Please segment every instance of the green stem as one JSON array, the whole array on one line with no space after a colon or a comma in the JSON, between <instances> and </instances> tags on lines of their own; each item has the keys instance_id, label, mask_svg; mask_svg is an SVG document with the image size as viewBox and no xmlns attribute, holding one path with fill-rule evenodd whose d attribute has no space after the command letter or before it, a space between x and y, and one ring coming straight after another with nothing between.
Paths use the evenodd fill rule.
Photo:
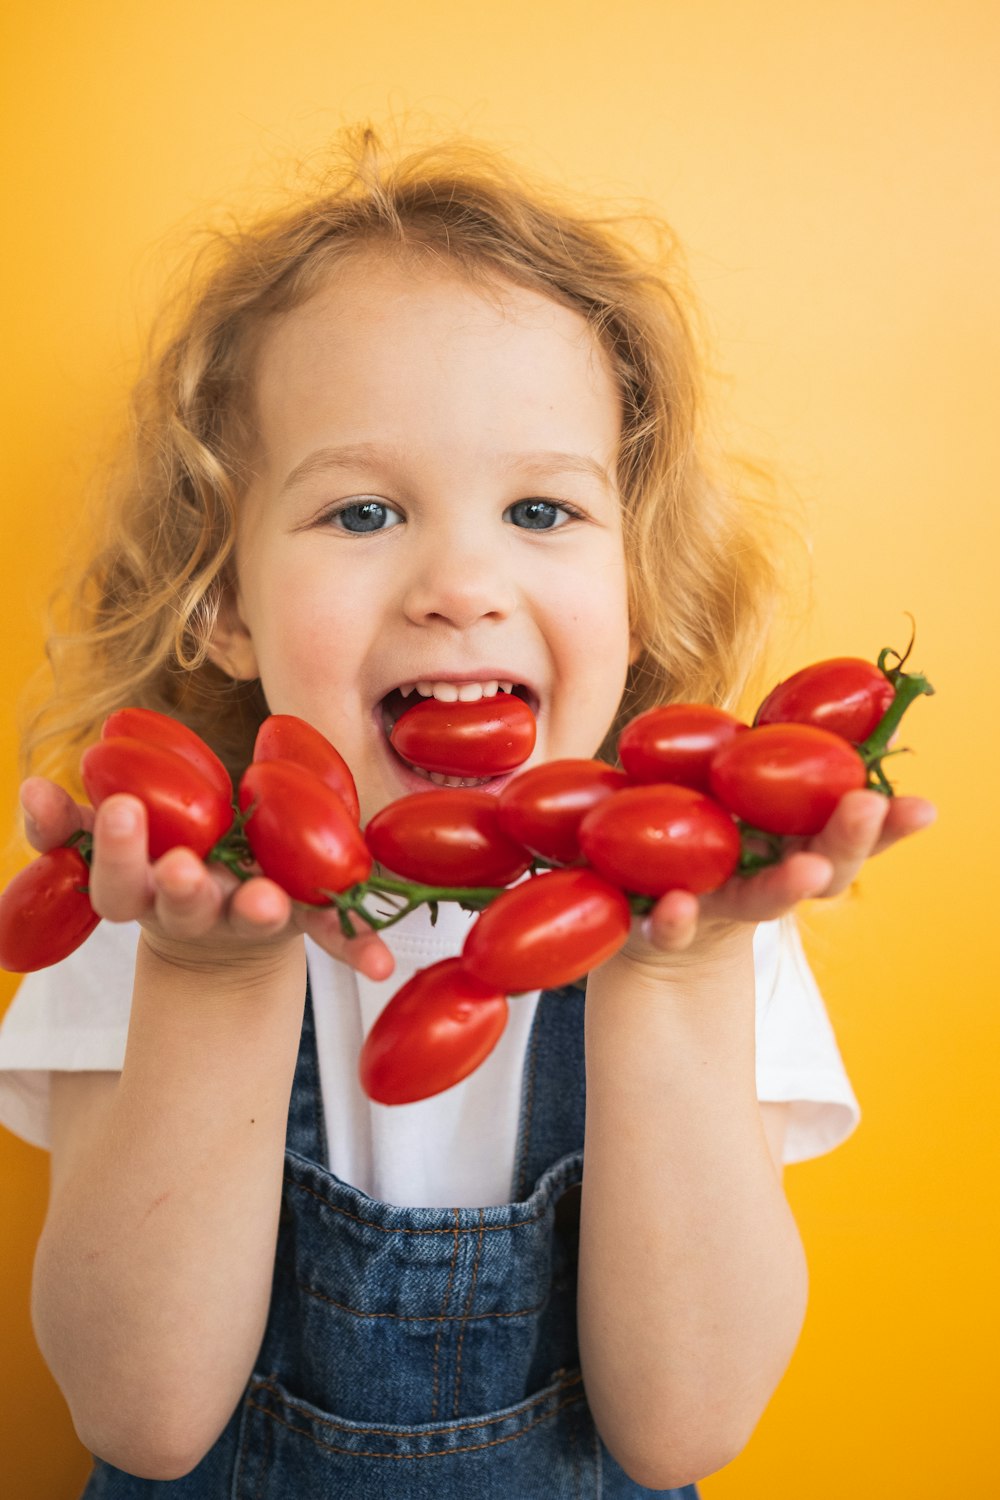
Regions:
<instances>
[{"instance_id":1,"label":"green stem","mask_svg":"<svg viewBox=\"0 0 1000 1500\"><path fill-rule=\"evenodd\" d=\"M349 936L354 933L348 918L356 914L371 928L380 931L395 924L422 905L429 905L435 918L437 905L442 901L453 901L472 911L481 910L505 891L508 887L464 887L436 886L392 879L382 876L374 876L343 892L323 892L339 910L342 930ZM372 911L365 902L373 895L388 897L403 903L389 915Z\"/></svg>"},{"instance_id":2,"label":"green stem","mask_svg":"<svg viewBox=\"0 0 1000 1500\"><path fill-rule=\"evenodd\" d=\"M919 696L934 694L934 688L922 674L903 672L902 663L894 668L886 668L887 657L899 655L891 648L886 648L879 654L878 665L894 688L894 698L882 718L867 739L857 747L869 773L869 786L889 796L893 796L893 789L882 767L882 759L891 754L902 752L889 750L889 742L897 730L905 712Z\"/></svg>"},{"instance_id":3,"label":"green stem","mask_svg":"<svg viewBox=\"0 0 1000 1500\"><path fill-rule=\"evenodd\" d=\"M66 847L76 848L88 865L91 863L93 840L92 834L88 830L80 829L64 842Z\"/></svg>"},{"instance_id":4,"label":"green stem","mask_svg":"<svg viewBox=\"0 0 1000 1500\"><path fill-rule=\"evenodd\" d=\"M763 869L768 868L780 862L786 850L787 842L782 836L759 829L741 820L737 820L741 839L741 850L737 871L739 875L749 876Z\"/></svg>"}]
</instances>

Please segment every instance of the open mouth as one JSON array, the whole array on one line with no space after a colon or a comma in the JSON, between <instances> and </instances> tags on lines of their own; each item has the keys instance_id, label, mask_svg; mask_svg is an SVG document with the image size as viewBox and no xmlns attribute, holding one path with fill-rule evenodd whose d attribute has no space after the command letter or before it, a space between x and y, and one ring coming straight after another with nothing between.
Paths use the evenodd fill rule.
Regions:
<instances>
[{"instance_id":1,"label":"open mouth","mask_svg":"<svg viewBox=\"0 0 1000 1500\"><path fill-rule=\"evenodd\" d=\"M518 697L536 714L538 706L537 697L526 685L509 680L492 679L478 682L419 681L402 684L385 695L379 706L382 725L392 752L410 772L439 786L452 787L478 787L495 780L495 776L474 778L429 771L406 759L391 743L391 733L399 718L419 701L433 698L440 702L450 704L471 703L505 694Z\"/></svg>"}]
</instances>

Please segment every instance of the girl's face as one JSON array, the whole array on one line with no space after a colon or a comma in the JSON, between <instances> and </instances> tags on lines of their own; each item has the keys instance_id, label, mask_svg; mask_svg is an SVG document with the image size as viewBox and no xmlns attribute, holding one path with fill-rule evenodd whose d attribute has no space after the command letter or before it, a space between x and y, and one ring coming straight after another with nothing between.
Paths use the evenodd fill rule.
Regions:
<instances>
[{"instance_id":1,"label":"girl's face","mask_svg":"<svg viewBox=\"0 0 1000 1500\"><path fill-rule=\"evenodd\" d=\"M537 743L530 762L595 753L618 707L630 657L625 555L614 465L620 429L620 402L607 361L579 315L542 296L506 283L487 293L450 272L367 252L343 264L319 294L275 323L260 348L256 390L261 456L239 520L235 605L220 625L212 655L236 677L260 677L270 710L306 718L336 745L355 773L364 820L390 801L433 784L396 755L386 733L393 714L416 700L413 684L444 698L494 692L498 683L517 685L537 714ZM509 777L478 783L498 792Z\"/></svg>"}]
</instances>

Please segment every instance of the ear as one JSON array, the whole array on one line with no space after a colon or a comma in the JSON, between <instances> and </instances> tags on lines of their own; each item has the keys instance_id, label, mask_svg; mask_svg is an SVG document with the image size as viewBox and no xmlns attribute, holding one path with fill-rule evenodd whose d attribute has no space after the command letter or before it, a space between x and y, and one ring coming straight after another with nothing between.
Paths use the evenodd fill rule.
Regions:
<instances>
[{"instance_id":1,"label":"ear","mask_svg":"<svg viewBox=\"0 0 1000 1500\"><path fill-rule=\"evenodd\" d=\"M636 632L632 629L629 636L629 649L628 662L630 666L634 666L638 661L642 654L644 649L643 643Z\"/></svg>"},{"instance_id":2,"label":"ear","mask_svg":"<svg viewBox=\"0 0 1000 1500\"><path fill-rule=\"evenodd\" d=\"M260 676L252 637L239 612L238 603L231 590L227 590L219 609L207 648L209 659L229 676L237 680L252 680Z\"/></svg>"}]
</instances>

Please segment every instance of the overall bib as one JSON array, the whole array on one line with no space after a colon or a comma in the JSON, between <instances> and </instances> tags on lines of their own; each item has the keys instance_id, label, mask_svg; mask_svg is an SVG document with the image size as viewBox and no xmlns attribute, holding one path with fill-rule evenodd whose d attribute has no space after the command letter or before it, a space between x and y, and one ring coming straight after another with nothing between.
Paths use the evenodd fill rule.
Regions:
<instances>
[{"instance_id":1,"label":"overall bib","mask_svg":"<svg viewBox=\"0 0 1000 1500\"><path fill-rule=\"evenodd\" d=\"M575 1300L585 1098L583 990L573 986L541 995L526 1055L511 1203L481 1208L416 1208L387 1205L342 1182L328 1170L312 1007L308 993L289 1113L284 1185L271 1310L255 1372L232 1419L212 1450L190 1474L174 1482L137 1479L98 1460L81 1500L460 1500L591 1500L651 1496L698 1500L695 1487L651 1491L629 1480L601 1442L589 1412L578 1361Z\"/></svg>"}]
</instances>

